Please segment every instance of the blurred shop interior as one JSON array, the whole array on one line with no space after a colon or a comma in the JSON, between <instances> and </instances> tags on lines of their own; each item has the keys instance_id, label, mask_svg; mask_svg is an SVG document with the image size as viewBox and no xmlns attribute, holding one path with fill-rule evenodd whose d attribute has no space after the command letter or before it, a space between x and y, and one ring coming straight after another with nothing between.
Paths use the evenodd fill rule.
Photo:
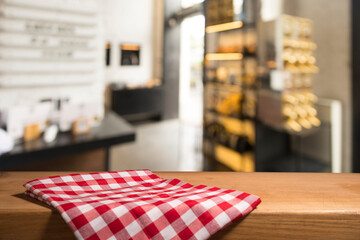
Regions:
<instances>
[{"instance_id":1,"label":"blurred shop interior","mask_svg":"<svg viewBox=\"0 0 360 240\"><path fill-rule=\"evenodd\" d=\"M2 0L0 7L0 171L93 171L137 169L149 169L155 171L329 172L360 172L360 118L360 17L355 14L360 8L360 3L354 0L133 0Z\"/></svg>"}]
</instances>

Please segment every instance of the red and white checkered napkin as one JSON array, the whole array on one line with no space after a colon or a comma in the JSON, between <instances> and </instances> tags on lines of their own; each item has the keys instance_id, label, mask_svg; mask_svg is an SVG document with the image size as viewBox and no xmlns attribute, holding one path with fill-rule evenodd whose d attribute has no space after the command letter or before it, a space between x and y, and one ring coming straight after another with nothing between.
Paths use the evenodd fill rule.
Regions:
<instances>
[{"instance_id":1,"label":"red and white checkered napkin","mask_svg":"<svg viewBox=\"0 0 360 240\"><path fill-rule=\"evenodd\" d=\"M178 179L164 179L157 176L148 170L133 170L128 171L81 174L74 174L37 179L23 184L27 189L26 193L31 196L49 204L57 209L63 218L73 231L77 239L207 239L226 225L242 217L252 211L261 201L259 197L238 191L222 189L203 185L194 186Z\"/></svg>"}]
</instances>

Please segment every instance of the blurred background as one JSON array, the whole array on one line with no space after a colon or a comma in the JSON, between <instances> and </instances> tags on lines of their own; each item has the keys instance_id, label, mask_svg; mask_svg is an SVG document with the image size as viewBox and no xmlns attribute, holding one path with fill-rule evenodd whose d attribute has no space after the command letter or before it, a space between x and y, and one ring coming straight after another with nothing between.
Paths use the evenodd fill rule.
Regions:
<instances>
[{"instance_id":1,"label":"blurred background","mask_svg":"<svg viewBox=\"0 0 360 240\"><path fill-rule=\"evenodd\" d=\"M0 171L25 170L41 171L45 170L92 171L136 169L149 169L155 171L237 171L246 172L261 171L284 172L360 172L359 142L360 42L360 17L355 14L360 7L356 0L134 0L1 0L0 5Z\"/></svg>"}]
</instances>

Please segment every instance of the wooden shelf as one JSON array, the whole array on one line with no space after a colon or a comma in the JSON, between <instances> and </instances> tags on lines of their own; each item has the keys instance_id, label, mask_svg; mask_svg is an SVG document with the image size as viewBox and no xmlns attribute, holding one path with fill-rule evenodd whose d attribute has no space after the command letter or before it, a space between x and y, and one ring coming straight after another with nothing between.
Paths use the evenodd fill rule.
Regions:
<instances>
[{"instance_id":1,"label":"wooden shelf","mask_svg":"<svg viewBox=\"0 0 360 240\"><path fill-rule=\"evenodd\" d=\"M245 172L254 172L255 170L254 156L253 152L250 152L240 153L230 148L220 144L216 144L215 149L215 158L220 162L227 166L236 171Z\"/></svg>"},{"instance_id":2,"label":"wooden shelf","mask_svg":"<svg viewBox=\"0 0 360 240\"><path fill-rule=\"evenodd\" d=\"M219 24L207 26L205 30L207 34L208 33L211 33L222 32L237 29L239 29L243 27L243 22L241 21L235 21L231 22Z\"/></svg>"},{"instance_id":3,"label":"wooden shelf","mask_svg":"<svg viewBox=\"0 0 360 240\"><path fill-rule=\"evenodd\" d=\"M241 53L207 53L205 56L205 60L210 61L221 61L238 60L242 60L243 58L243 54Z\"/></svg>"},{"instance_id":4,"label":"wooden shelf","mask_svg":"<svg viewBox=\"0 0 360 240\"><path fill-rule=\"evenodd\" d=\"M233 86L239 87L243 87L244 85L245 84L237 83L230 83L226 81L211 81L207 80L209 81L205 81L205 85L213 85L217 86L216 85L228 87L235 87Z\"/></svg>"}]
</instances>

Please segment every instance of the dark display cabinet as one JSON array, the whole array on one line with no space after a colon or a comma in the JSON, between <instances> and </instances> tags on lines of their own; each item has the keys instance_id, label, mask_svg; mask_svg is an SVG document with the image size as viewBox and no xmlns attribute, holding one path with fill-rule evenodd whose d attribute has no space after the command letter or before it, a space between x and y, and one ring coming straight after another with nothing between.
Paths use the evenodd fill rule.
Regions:
<instances>
[{"instance_id":1,"label":"dark display cabinet","mask_svg":"<svg viewBox=\"0 0 360 240\"><path fill-rule=\"evenodd\" d=\"M138 88L134 89L118 88L116 85L111 88L111 106L112 110L121 116L128 121L133 122L147 120L152 119L157 120L161 120L163 116L164 102L164 90L162 86L149 88Z\"/></svg>"},{"instance_id":2,"label":"dark display cabinet","mask_svg":"<svg viewBox=\"0 0 360 240\"><path fill-rule=\"evenodd\" d=\"M204 142L203 146L206 166L210 169L217 169L219 165L236 171L254 171L255 167L254 158L255 132L256 96L257 42L256 23L257 1L250 0L240 1L226 0L222 1L214 0L206 0L205 5L206 24L205 39L204 86Z\"/></svg>"}]
</instances>

